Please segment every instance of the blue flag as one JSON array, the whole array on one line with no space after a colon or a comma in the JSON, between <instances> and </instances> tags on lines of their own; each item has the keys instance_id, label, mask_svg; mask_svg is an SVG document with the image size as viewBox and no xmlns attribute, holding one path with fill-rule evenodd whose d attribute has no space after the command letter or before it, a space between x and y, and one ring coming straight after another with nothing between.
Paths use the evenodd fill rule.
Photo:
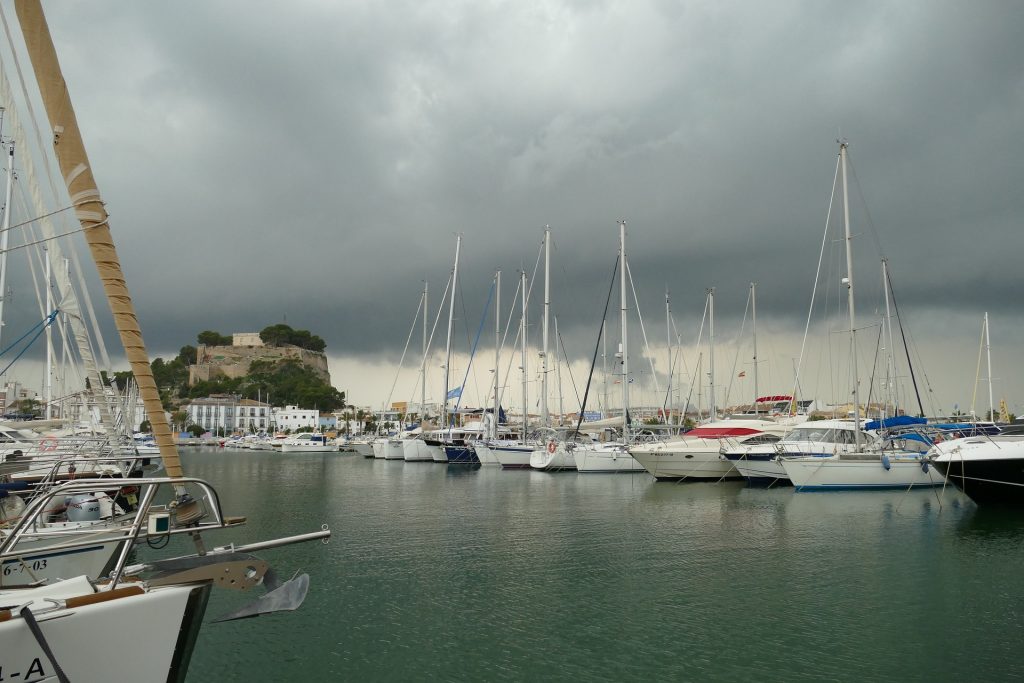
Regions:
<instances>
[{"instance_id":1,"label":"blue flag","mask_svg":"<svg viewBox=\"0 0 1024 683\"><path fill-rule=\"evenodd\" d=\"M460 397L462 392L462 387L458 387L448 392L446 400L451 400L451 399Z\"/></svg>"}]
</instances>

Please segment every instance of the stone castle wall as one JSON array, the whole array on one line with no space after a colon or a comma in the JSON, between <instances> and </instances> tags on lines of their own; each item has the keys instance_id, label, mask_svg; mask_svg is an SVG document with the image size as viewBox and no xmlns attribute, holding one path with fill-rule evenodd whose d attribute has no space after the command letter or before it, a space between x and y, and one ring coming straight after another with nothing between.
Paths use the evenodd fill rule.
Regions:
<instances>
[{"instance_id":1,"label":"stone castle wall","mask_svg":"<svg viewBox=\"0 0 1024 683\"><path fill-rule=\"evenodd\" d=\"M295 359L312 370L330 385L330 377L325 354L292 346L273 347L259 346L216 346L198 345L197 350L197 364L189 366L189 386L193 385L200 381L207 381L222 378L235 378L247 376L252 362L258 360L274 362L286 359Z\"/></svg>"}]
</instances>

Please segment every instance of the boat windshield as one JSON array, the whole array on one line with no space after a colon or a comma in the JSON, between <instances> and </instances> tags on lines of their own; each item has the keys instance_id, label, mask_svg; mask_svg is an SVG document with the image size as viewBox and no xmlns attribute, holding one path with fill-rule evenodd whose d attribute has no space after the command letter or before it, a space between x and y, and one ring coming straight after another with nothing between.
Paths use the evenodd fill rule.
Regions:
<instances>
[{"instance_id":1,"label":"boat windshield","mask_svg":"<svg viewBox=\"0 0 1024 683\"><path fill-rule=\"evenodd\" d=\"M844 436L846 431L826 428L805 427L794 429L785 435L781 440L783 442L819 442L832 443L845 442L846 440Z\"/></svg>"}]
</instances>

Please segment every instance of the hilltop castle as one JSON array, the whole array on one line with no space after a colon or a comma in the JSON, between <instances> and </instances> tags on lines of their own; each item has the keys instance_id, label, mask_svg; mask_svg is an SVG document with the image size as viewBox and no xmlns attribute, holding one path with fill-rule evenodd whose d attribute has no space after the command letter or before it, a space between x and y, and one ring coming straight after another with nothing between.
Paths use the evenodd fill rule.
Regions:
<instances>
[{"instance_id":1,"label":"hilltop castle","mask_svg":"<svg viewBox=\"0 0 1024 683\"><path fill-rule=\"evenodd\" d=\"M266 346L258 333L233 333L231 345L215 346L198 344L196 364L189 366L189 385L220 378L235 378L248 376L252 362L257 360L273 362L289 359L297 360L304 366L311 369L329 385L330 378L326 356L323 352L310 350L290 345Z\"/></svg>"}]
</instances>

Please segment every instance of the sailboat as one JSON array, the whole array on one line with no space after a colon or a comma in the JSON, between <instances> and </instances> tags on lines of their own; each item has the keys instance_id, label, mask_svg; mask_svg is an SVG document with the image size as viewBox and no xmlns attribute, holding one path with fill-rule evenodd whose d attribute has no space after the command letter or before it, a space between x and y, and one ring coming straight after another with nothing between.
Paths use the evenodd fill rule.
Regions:
<instances>
[{"instance_id":1,"label":"sailboat","mask_svg":"<svg viewBox=\"0 0 1024 683\"><path fill-rule=\"evenodd\" d=\"M622 395L622 415L620 427L620 439L604 442L576 444L572 451L575 468L581 473L623 473L643 471L643 466L633 458L627 449L627 445L630 441L629 406L628 339L628 313L626 283L627 269L625 246L626 227L624 221L619 221L620 306L621 364L622 369L620 380Z\"/></svg>"},{"instance_id":2,"label":"sailboat","mask_svg":"<svg viewBox=\"0 0 1024 683\"><path fill-rule=\"evenodd\" d=\"M108 218L93 176L39 0L19 0L14 4L54 140L57 161L101 280L162 457L168 477L134 479L131 483L139 496L137 513L129 525L105 527L99 540L90 535L54 544L51 549L73 552L92 543L117 539L121 550L106 577L82 575L39 585L32 577L35 560L22 549L55 501L112 487L121 496L127 487L104 480L77 480L51 487L30 502L16 527L0 545L0 563L15 558L20 564L19 585L0 587L0 649L5 679L38 680L183 680L213 584L243 589L261 585L274 588L265 603L256 602L228 615L228 619L299 607L309 586L306 574L279 584L265 562L250 554L254 550L330 536L329 530L242 546L204 547L203 532L234 527L245 520L224 517L215 491L207 482L185 477L156 386L133 306L111 236ZM198 550L195 554L141 565L127 564L135 542L150 534L164 536L188 534ZM175 498L165 507L154 504L158 489L171 486Z\"/></svg>"},{"instance_id":3,"label":"sailboat","mask_svg":"<svg viewBox=\"0 0 1024 683\"><path fill-rule=\"evenodd\" d=\"M825 458L805 455L781 457L780 463L797 491L899 488L942 486L946 480L917 450L896 448L893 441L884 441L876 448L868 448L860 419L861 408L857 365L856 328L852 245L847 180L847 142L842 139L839 143L839 169L841 173L844 233L846 249L846 275L842 281L847 290L847 306L850 330L851 370L853 381L853 427L854 449Z\"/></svg>"}]
</instances>

